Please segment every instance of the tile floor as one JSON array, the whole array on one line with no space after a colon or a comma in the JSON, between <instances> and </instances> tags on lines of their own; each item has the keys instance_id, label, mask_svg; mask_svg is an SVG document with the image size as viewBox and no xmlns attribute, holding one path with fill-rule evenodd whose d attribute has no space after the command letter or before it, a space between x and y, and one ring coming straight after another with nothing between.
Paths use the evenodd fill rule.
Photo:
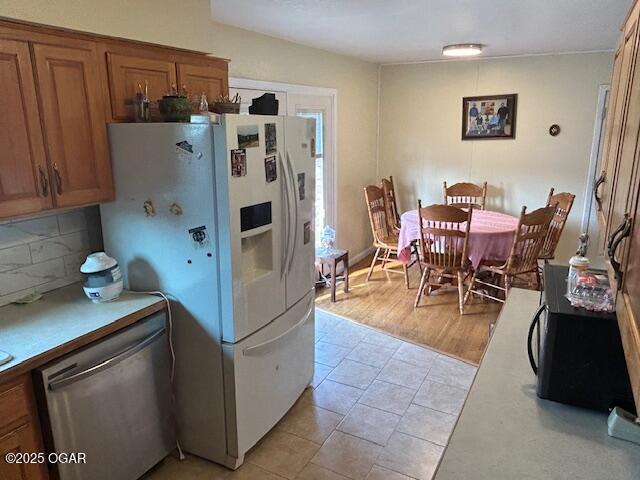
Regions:
<instances>
[{"instance_id":1,"label":"tile floor","mask_svg":"<svg viewBox=\"0 0 640 480\"><path fill-rule=\"evenodd\" d=\"M246 455L244 465L234 472L194 457L181 462L170 456L146 476L145 480L278 480L286 479L309 480L427 480L432 477L461 409L476 371L476 367L425 348L406 342L320 310L316 310L316 365L312 384L278 425Z\"/></svg>"}]
</instances>

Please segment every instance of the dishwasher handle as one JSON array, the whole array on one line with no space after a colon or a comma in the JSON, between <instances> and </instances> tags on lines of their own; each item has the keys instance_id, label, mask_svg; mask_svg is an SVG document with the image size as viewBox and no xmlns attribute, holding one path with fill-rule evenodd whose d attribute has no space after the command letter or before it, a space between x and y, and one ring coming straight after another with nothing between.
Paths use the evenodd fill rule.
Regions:
<instances>
[{"instance_id":1,"label":"dishwasher handle","mask_svg":"<svg viewBox=\"0 0 640 480\"><path fill-rule=\"evenodd\" d=\"M48 388L53 391L103 371L120 362L140 351L161 337L165 333L166 328L162 327L136 344L97 364L63 379L57 380L49 383Z\"/></svg>"}]
</instances>

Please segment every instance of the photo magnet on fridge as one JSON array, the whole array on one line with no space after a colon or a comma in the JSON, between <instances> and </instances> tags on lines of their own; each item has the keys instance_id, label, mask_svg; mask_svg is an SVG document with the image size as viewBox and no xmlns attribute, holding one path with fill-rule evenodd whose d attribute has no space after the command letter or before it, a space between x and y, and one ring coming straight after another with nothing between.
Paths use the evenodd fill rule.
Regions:
<instances>
[{"instance_id":1,"label":"photo magnet on fridge","mask_svg":"<svg viewBox=\"0 0 640 480\"><path fill-rule=\"evenodd\" d=\"M180 153L187 153L192 154L193 152L193 147L188 141L184 140L176 143L176 150Z\"/></svg>"},{"instance_id":2,"label":"photo magnet on fridge","mask_svg":"<svg viewBox=\"0 0 640 480\"><path fill-rule=\"evenodd\" d=\"M264 161L265 165L265 174L266 182L269 183L275 181L277 178L277 172L276 155L271 155L273 156L266 157Z\"/></svg>"},{"instance_id":3,"label":"photo magnet on fridge","mask_svg":"<svg viewBox=\"0 0 640 480\"><path fill-rule=\"evenodd\" d=\"M259 146L259 140L258 125L242 125L237 127L238 149L254 148Z\"/></svg>"},{"instance_id":4,"label":"photo magnet on fridge","mask_svg":"<svg viewBox=\"0 0 640 480\"><path fill-rule=\"evenodd\" d=\"M207 246L209 243L209 238L207 232L206 226L201 226L189 229L188 232L191 237L193 244L194 248L201 248Z\"/></svg>"},{"instance_id":5,"label":"photo magnet on fridge","mask_svg":"<svg viewBox=\"0 0 640 480\"><path fill-rule=\"evenodd\" d=\"M311 223L310 221L304 223L304 232L303 234L304 244L308 244L310 242L311 238Z\"/></svg>"},{"instance_id":6,"label":"photo magnet on fridge","mask_svg":"<svg viewBox=\"0 0 640 480\"><path fill-rule=\"evenodd\" d=\"M247 172L246 153L246 149L237 149L235 150L231 150L231 175L234 177L239 177L246 176Z\"/></svg>"},{"instance_id":7,"label":"photo magnet on fridge","mask_svg":"<svg viewBox=\"0 0 640 480\"><path fill-rule=\"evenodd\" d=\"M264 137L265 139L265 151L266 155L271 155L277 152L276 123L267 123L264 125L265 133Z\"/></svg>"},{"instance_id":8,"label":"photo magnet on fridge","mask_svg":"<svg viewBox=\"0 0 640 480\"><path fill-rule=\"evenodd\" d=\"M297 176L298 190L299 196L299 200L304 200L306 196L306 194L305 189L306 191L305 182L306 182L305 177L305 173L299 173Z\"/></svg>"},{"instance_id":9,"label":"photo magnet on fridge","mask_svg":"<svg viewBox=\"0 0 640 480\"><path fill-rule=\"evenodd\" d=\"M175 144L176 148L175 149L178 159L184 161L189 161L192 157L193 151L193 147L188 141L184 140Z\"/></svg>"}]
</instances>

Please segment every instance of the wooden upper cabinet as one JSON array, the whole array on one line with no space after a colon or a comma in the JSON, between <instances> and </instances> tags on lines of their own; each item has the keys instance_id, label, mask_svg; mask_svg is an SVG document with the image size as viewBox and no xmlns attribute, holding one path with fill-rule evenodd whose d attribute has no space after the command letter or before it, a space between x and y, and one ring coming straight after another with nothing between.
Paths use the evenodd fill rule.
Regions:
<instances>
[{"instance_id":1,"label":"wooden upper cabinet","mask_svg":"<svg viewBox=\"0 0 640 480\"><path fill-rule=\"evenodd\" d=\"M156 103L174 85L186 85L196 104L200 93L205 92L212 103L220 94L228 94L228 65L226 60L209 56L205 53L9 20L0 18L0 219L30 214L53 208L65 208L96 204L112 200L114 193L106 123L135 120L135 97L139 86L147 83L149 100ZM152 115L157 109L154 104L151 109Z\"/></svg>"},{"instance_id":2,"label":"wooden upper cabinet","mask_svg":"<svg viewBox=\"0 0 640 480\"><path fill-rule=\"evenodd\" d=\"M176 74L176 64L172 61L145 58L108 52L107 57L110 95L111 95L111 108L113 119L117 121L131 121L135 119L135 98L139 84L143 87L147 81L149 101L155 101L159 99L166 93L170 91L172 85L177 85Z\"/></svg>"},{"instance_id":3,"label":"wooden upper cabinet","mask_svg":"<svg viewBox=\"0 0 640 480\"><path fill-rule=\"evenodd\" d=\"M615 171L615 152L612 152L613 133L616 111L619 96L624 97L624 91L620 92L622 63L623 53L622 45L615 51L611 88L611 95L608 104L602 157L603 169L603 183L598 188L596 193L598 202L597 206L601 215L599 219L606 228L607 216L610 205L610 197L612 188L610 186L613 182ZM605 228L600 228L600 245L606 245L607 240L606 235L607 233ZM614 143L617 145L617 138Z\"/></svg>"},{"instance_id":4,"label":"wooden upper cabinet","mask_svg":"<svg viewBox=\"0 0 640 480\"><path fill-rule=\"evenodd\" d=\"M26 42L0 39L0 106L0 199L0 218L36 212L51 207L52 203L49 186L45 154L29 47Z\"/></svg>"},{"instance_id":5,"label":"wooden upper cabinet","mask_svg":"<svg viewBox=\"0 0 640 480\"><path fill-rule=\"evenodd\" d=\"M188 92L194 99L198 99L202 93L206 94L209 103L212 104L219 96L228 94L228 70L227 63L221 61L213 65L200 65L181 63L177 63L178 79L179 87L186 86Z\"/></svg>"},{"instance_id":6,"label":"wooden upper cabinet","mask_svg":"<svg viewBox=\"0 0 640 480\"><path fill-rule=\"evenodd\" d=\"M638 56L638 19L634 19L625 31L624 51L623 55L627 57L630 64L629 71L630 75L625 97L624 115L620 123L619 139L615 174L612 184L607 230L609 238L625 223L625 215L629 214L635 194L633 190L637 159L638 134L640 127L640 68L636 65ZM621 265L620 270L624 269L626 254L626 247L627 239L617 243L617 247L611 262L617 262Z\"/></svg>"},{"instance_id":7,"label":"wooden upper cabinet","mask_svg":"<svg viewBox=\"0 0 640 480\"><path fill-rule=\"evenodd\" d=\"M49 161L51 185L55 195L55 207L67 207L101 202L113 199L113 187L106 129L104 98L105 89L100 74L100 62L94 43L81 41L66 42L64 47L36 43L32 45L37 74L42 116Z\"/></svg>"},{"instance_id":8,"label":"wooden upper cabinet","mask_svg":"<svg viewBox=\"0 0 640 480\"><path fill-rule=\"evenodd\" d=\"M610 124L608 126L610 138L608 142L606 156L606 178L602 194L602 208L606 222L605 229L605 242L607 242L610 235L616 226L611 223L610 218L612 203L615 192L618 167L619 152L628 102L628 91L633 65L635 41L635 36L625 36L616 59L620 69L618 83L616 87L616 94L609 107L612 111Z\"/></svg>"}]
</instances>

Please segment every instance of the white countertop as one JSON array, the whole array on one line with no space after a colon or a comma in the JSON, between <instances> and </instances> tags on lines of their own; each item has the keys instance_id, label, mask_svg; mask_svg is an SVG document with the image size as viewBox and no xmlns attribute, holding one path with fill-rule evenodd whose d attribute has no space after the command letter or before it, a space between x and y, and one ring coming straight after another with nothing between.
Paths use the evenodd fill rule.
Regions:
<instances>
[{"instance_id":1,"label":"white countertop","mask_svg":"<svg viewBox=\"0 0 640 480\"><path fill-rule=\"evenodd\" d=\"M607 436L607 414L540 399L535 395L536 379L529 364L526 344L528 327L539 300L539 292L513 289L503 310L460 417L436 474L434 480L502 480L618 479L623 480L640 479L640 445Z\"/></svg>"},{"instance_id":2,"label":"white countertop","mask_svg":"<svg viewBox=\"0 0 640 480\"><path fill-rule=\"evenodd\" d=\"M23 366L37 358L70 343L104 329L106 334L111 333L107 327L114 327L117 322L126 319L132 322L141 318L149 308L163 302L161 298L151 295L130 293L125 291L116 301L99 304L92 303L85 295L80 284L75 284L43 294L41 300L25 305L8 305L0 308L0 350L9 353L14 357L12 361L0 366L0 374Z\"/></svg>"}]
</instances>

